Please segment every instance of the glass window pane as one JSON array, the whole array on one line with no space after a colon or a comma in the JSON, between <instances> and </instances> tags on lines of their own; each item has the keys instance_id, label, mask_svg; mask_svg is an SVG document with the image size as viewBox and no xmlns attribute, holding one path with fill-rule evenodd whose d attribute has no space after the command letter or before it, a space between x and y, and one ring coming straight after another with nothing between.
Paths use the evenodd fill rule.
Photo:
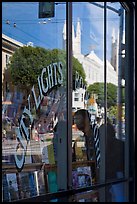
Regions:
<instances>
[{"instance_id":1,"label":"glass window pane","mask_svg":"<svg viewBox=\"0 0 137 204\"><path fill-rule=\"evenodd\" d=\"M106 179L113 179L120 178L124 176L124 156L125 134L125 95L124 93L125 89L124 84L125 82L123 58L124 56L124 50L122 51L125 45L125 41L124 36L125 36L124 21L124 10L121 5L117 2L112 4L110 8L114 8L117 12L108 8L107 9L107 131L106 138L107 142L106 149Z\"/></svg>"},{"instance_id":2,"label":"glass window pane","mask_svg":"<svg viewBox=\"0 0 137 204\"><path fill-rule=\"evenodd\" d=\"M116 184L115 184L111 186L107 185L105 186L107 187L98 187L98 189L94 190L89 190L84 192L77 193L73 196L70 196L70 201L77 202L104 202L104 199L107 202L127 202L126 197L126 183L121 183L123 182Z\"/></svg>"},{"instance_id":3,"label":"glass window pane","mask_svg":"<svg viewBox=\"0 0 137 204\"><path fill-rule=\"evenodd\" d=\"M2 97L2 168L8 172L3 175L3 201L11 201L13 192L10 188L15 190L17 195L12 199L16 200L43 194L50 192L56 192L67 188L67 126L66 92L67 88L66 65L66 2L51 2L54 15L47 17L39 18L39 6L44 6L43 13L46 8L46 3L38 2L3 2L2 5L2 81L3 88ZM50 8L48 5L48 13Z\"/></svg>"},{"instance_id":4,"label":"glass window pane","mask_svg":"<svg viewBox=\"0 0 137 204\"><path fill-rule=\"evenodd\" d=\"M73 171L72 169L73 185L72 183L73 188L88 186L94 184L99 181L97 177L97 162L96 158L97 148L95 150L95 140L93 127L97 126L97 132L99 127L104 121L104 64L103 60L104 56L104 24L103 3L76 2L73 2L72 6L73 10L72 35L73 58L72 62L73 66L73 81L72 104L72 115L73 119L72 134L72 157L73 165L72 163ZM79 100L82 95L83 100ZM79 97L75 97L79 94Z\"/></svg>"},{"instance_id":5,"label":"glass window pane","mask_svg":"<svg viewBox=\"0 0 137 204\"><path fill-rule=\"evenodd\" d=\"M127 184L125 183L121 183L123 182L120 183L111 185L107 187L106 188L106 202L127 202L126 187Z\"/></svg>"}]
</instances>

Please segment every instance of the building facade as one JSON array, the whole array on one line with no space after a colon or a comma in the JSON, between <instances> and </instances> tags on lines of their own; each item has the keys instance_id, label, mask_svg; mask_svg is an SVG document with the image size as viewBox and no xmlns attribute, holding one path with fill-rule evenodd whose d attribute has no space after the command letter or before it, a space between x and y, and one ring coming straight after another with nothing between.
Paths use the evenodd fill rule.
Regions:
<instances>
[{"instance_id":1,"label":"building facade","mask_svg":"<svg viewBox=\"0 0 137 204\"><path fill-rule=\"evenodd\" d=\"M87 86L94 83L98 81L99 82L103 82L103 66L104 62L96 55L94 50L91 50L91 52L85 55L82 54L81 49L82 45L81 40L81 30L80 19L78 19L76 29L76 34L75 32L74 25L72 25L72 32L73 52L73 56L78 59L78 60L82 65L86 75ZM111 61L110 63L107 59L107 79L108 83L112 83L117 86L118 84L118 72L117 74L118 66L118 38L115 38L114 35L114 29L113 31L112 36L111 51L112 49L111 57ZM66 26L66 22L64 23L63 32L63 46L66 45L66 32L65 34ZM65 48L64 46L63 49Z\"/></svg>"},{"instance_id":2,"label":"building facade","mask_svg":"<svg viewBox=\"0 0 137 204\"><path fill-rule=\"evenodd\" d=\"M104 68L103 70L104 62L96 55L94 50L91 50L89 54L83 55L81 51L82 50L82 46L81 37L82 36L80 19L78 18L77 24L76 27L76 33L75 30L74 25L72 25L72 51L73 55L82 65L85 72L87 85L88 86L95 83L96 82L102 83L104 80ZM107 82L113 84L117 86L118 84L118 38L118 34L116 39L115 34L115 32L113 28L112 34L111 41L112 39L111 46L111 61L110 63L107 59ZM78 89L75 91L73 91L72 98L73 110L76 110L80 108L85 108L86 106L86 102L85 100L81 100L81 96L76 99L75 95L81 95L81 91L83 92L84 95L85 91L85 90ZM63 49L65 49L66 45L66 20L63 27L62 38L63 36Z\"/></svg>"},{"instance_id":3,"label":"building facade","mask_svg":"<svg viewBox=\"0 0 137 204\"><path fill-rule=\"evenodd\" d=\"M8 86L8 82L7 80L9 79L5 79L4 76L5 71L7 68L8 63L10 62L10 58L17 48L18 49L20 47L24 46L23 43L20 42L3 34L2 35L2 78L3 90L3 94L7 92L8 89L7 84ZM2 99L4 96L5 95L2 95Z\"/></svg>"}]
</instances>

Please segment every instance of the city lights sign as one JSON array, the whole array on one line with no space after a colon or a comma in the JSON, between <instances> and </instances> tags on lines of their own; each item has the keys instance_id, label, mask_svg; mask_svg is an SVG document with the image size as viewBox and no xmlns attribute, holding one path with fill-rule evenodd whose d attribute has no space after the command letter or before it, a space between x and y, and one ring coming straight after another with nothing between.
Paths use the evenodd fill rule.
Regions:
<instances>
[{"instance_id":1,"label":"city lights sign","mask_svg":"<svg viewBox=\"0 0 137 204\"><path fill-rule=\"evenodd\" d=\"M61 62L55 62L57 63L53 63L46 67L42 69L41 75L37 78L38 85L37 90L38 88L39 95L37 94L35 85L32 87L31 92L28 97L27 100L28 104L24 107L23 112L20 119L18 128L16 128L17 142L15 149L15 163L18 170L19 171L21 171L24 165L25 161L25 154L26 156L28 142L30 141L30 133L29 129L28 125L25 124L25 121L29 119L30 124L29 126L31 126L33 124L34 118L32 114L32 107L35 107L36 112L37 111L44 97L53 87L61 85L63 81L62 67L63 67ZM33 100L33 105L32 103Z\"/></svg>"}]
</instances>

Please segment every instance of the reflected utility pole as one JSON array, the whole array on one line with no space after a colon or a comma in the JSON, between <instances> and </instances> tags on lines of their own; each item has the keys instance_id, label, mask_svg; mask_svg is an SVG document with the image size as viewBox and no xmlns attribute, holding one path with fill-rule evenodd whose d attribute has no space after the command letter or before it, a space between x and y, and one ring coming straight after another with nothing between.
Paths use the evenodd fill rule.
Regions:
<instances>
[{"instance_id":1,"label":"reflected utility pole","mask_svg":"<svg viewBox=\"0 0 137 204\"><path fill-rule=\"evenodd\" d=\"M119 56L118 71L118 102L117 100L118 104L118 127L117 131L119 132L117 132L119 140L120 139L122 139L122 48L123 32L123 17L124 11L121 5L119 16L120 16L120 22L119 37Z\"/></svg>"}]
</instances>

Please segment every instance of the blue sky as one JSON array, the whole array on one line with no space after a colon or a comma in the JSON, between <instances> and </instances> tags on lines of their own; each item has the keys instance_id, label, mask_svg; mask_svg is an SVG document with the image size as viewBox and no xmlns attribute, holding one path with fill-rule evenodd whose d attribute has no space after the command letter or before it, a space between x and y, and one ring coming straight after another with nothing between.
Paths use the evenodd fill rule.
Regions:
<instances>
[{"instance_id":1,"label":"blue sky","mask_svg":"<svg viewBox=\"0 0 137 204\"><path fill-rule=\"evenodd\" d=\"M55 45L55 36L56 38L55 33L57 33L58 25L63 27L64 20L61 21L61 19L65 19L65 11L63 17L63 12L61 12L60 20L56 18L58 17L53 18L46 24L42 24L38 23L46 19L39 19L38 16L38 2L6 2L2 4L2 32L10 37L11 37L25 44L30 41L34 43L35 46L41 46L47 48L52 48L57 45ZM10 22L10 25L7 25L6 22L7 18ZM16 27L13 27L14 23L16 23Z\"/></svg>"},{"instance_id":2,"label":"blue sky","mask_svg":"<svg viewBox=\"0 0 137 204\"><path fill-rule=\"evenodd\" d=\"M38 2L2 2L2 32L8 36L25 44L28 42L33 42L35 46L39 46L51 49L58 48L62 49L62 34L64 22L66 18L65 3L60 2L62 3L55 6L55 17L50 19L38 19ZM81 23L81 27L82 37L81 35L82 43L82 54L88 54L93 47L97 55L101 58L103 58L103 15L103 9L91 4L87 2L73 2L73 23L76 29L77 18L79 18ZM108 20L107 23L107 47L108 59L110 58L111 48L111 40L112 30L114 27L117 34L119 26L119 16L115 12L108 10L107 13ZM107 3L112 7L119 9L120 5L119 3ZM39 23L45 20L46 22L45 24ZM5 24L8 19L10 24ZM103 2L98 2L99 4L103 4ZM14 22L17 25L14 28Z\"/></svg>"}]
</instances>

